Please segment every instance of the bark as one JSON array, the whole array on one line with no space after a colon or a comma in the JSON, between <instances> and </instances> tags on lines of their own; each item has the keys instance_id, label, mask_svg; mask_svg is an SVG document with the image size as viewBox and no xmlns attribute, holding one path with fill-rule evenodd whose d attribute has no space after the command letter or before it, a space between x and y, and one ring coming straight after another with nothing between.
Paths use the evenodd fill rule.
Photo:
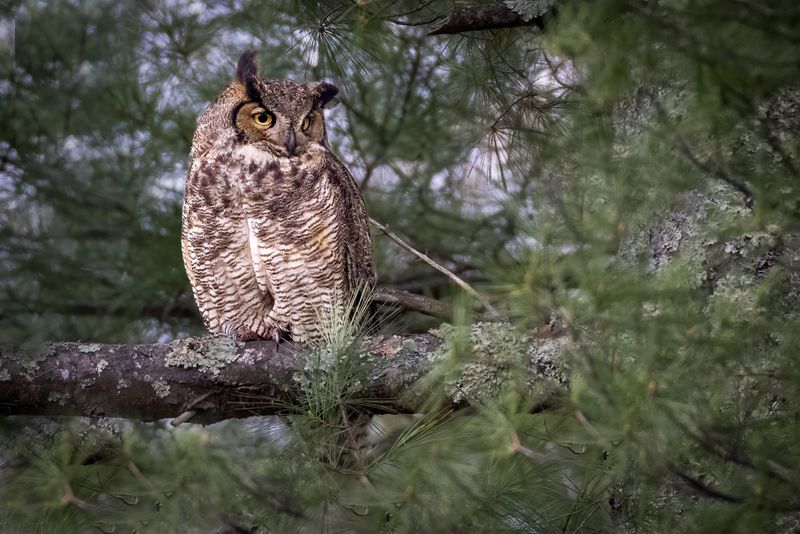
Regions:
<instances>
[{"instance_id":1,"label":"bark","mask_svg":"<svg viewBox=\"0 0 800 534\"><path fill-rule=\"evenodd\" d=\"M312 361L301 345L268 341L236 343L226 337L187 338L166 344L134 345L111 345L84 343L59 343L50 345L37 356L9 347L3 348L0 357L0 415L61 415L106 416L146 420L193 416L192 422L209 422L229 418L284 413L298 398L298 384L307 379ZM406 336L376 336L365 339L365 371L361 392L365 398L385 401L372 409L372 413L411 413L417 411L421 400L411 395L416 384L428 374L435 359L443 357L443 340L431 334ZM535 376L553 374L552 367L538 359L531 359L530 372ZM474 384L455 384L459 392ZM453 404L465 404L464 400L453 397Z\"/></svg>"},{"instance_id":2,"label":"bark","mask_svg":"<svg viewBox=\"0 0 800 534\"><path fill-rule=\"evenodd\" d=\"M433 35L452 34L524 26L536 26L541 29L545 28L544 17L535 17L527 21L520 15L502 3L488 6L466 7L457 9L447 16L434 23L428 34Z\"/></svg>"}]
</instances>

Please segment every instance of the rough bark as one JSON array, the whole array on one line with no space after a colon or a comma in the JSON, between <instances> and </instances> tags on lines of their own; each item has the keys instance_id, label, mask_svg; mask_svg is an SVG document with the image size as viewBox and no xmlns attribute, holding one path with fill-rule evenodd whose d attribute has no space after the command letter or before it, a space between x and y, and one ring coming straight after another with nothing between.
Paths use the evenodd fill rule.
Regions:
<instances>
[{"instance_id":1,"label":"rough bark","mask_svg":"<svg viewBox=\"0 0 800 534\"><path fill-rule=\"evenodd\" d=\"M524 26L536 26L543 30L545 26L544 17L535 17L526 21L522 16L503 4L497 4L488 6L464 7L455 10L447 16L432 24L428 35L435 35L452 34Z\"/></svg>"},{"instance_id":2,"label":"rough bark","mask_svg":"<svg viewBox=\"0 0 800 534\"><path fill-rule=\"evenodd\" d=\"M108 345L88 343L60 343L49 345L36 356L6 346L0 355L0 415L62 415L107 416L152 420L178 417L190 410L195 412L192 422L206 422L252 415L284 413L298 398L299 387L314 363L300 345L267 341L236 343L225 337L187 338L167 344L135 345ZM408 336L374 336L364 340L366 377L361 392L367 398L384 401L372 413L413 413L420 400L409 395L416 383L428 374L434 361L444 354L443 340L431 334ZM473 368L453 385L453 404L467 404L461 393L483 383L496 383L503 364L490 355L483 376ZM533 355L529 365L533 383L536 376L554 375L557 369ZM558 358L558 347L551 347L553 340L543 340L536 345L547 348L547 359Z\"/></svg>"}]
</instances>

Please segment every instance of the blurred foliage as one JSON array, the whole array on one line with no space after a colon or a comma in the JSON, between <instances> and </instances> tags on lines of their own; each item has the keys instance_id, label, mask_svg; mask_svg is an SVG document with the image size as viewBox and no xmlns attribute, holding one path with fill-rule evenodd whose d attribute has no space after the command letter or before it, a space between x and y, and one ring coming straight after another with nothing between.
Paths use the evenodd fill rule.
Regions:
<instances>
[{"instance_id":1,"label":"blurred foliage","mask_svg":"<svg viewBox=\"0 0 800 534\"><path fill-rule=\"evenodd\" d=\"M252 531L792 532L800 528L800 313L800 38L800 9L790 0L680 1L512 2L518 14L548 5L545 32L530 26L428 38L425 25L467 4L459 2L238 2L58 2L3 4L4 34L14 48L2 87L0 214L0 326L4 338L32 343L44 338L142 341L200 332L178 251L179 207L193 120L230 77L240 51L255 47L268 76L331 80L342 88L343 104L330 113L331 139L365 191L370 214L488 293L522 336L550 321L566 339L563 357L572 367L569 396L542 413L514 379L494 398L473 398L470 410L454 413L441 406L452 370L480 356L469 334L469 309L449 332L446 354L425 393L432 401L424 416L367 423L358 389L358 344L339 343L329 355L329 366L311 370L305 401L288 418L166 430L154 425L102 422L91 428L21 420L5 421L0 482L0 524L6 532L163 531L211 532ZM442 298L451 297L449 282L376 235L380 282ZM516 347L498 358L511 374L530 364ZM361 431L374 436L363 451Z\"/></svg>"},{"instance_id":2,"label":"blurred foliage","mask_svg":"<svg viewBox=\"0 0 800 534\"><path fill-rule=\"evenodd\" d=\"M3 109L3 279L0 296L3 337L15 340L47 339L152 340L201 331L179 255L179 212L190 143L196 117L232 76L239 53L248 48L259 50L264 76L330 80L341 86L344 104L330 114L331 140L364 189L371 213L466 279L485 280L483 265L508 260L507 245L517 237L515 215L503 206L507 198L527 199L529 186L485 179L504 170L499 155L510 145L527 159L533 158L523 125L541 135L562 100L544 79L526 77L542 61L538 46L530 36L495 36L491 40L456 43L426 38L422 28L392 27L383 17L404 10L403 6L369 2L361 6L329 2L296 4L263 2L241 3L157 2L121 3L98 1L26 2L5 7L4 13L14 47L6 89L9 99ZM376 242L381 283L445 298L451 293L448 280L380 238Z\"/></svg>"}]
</instances>

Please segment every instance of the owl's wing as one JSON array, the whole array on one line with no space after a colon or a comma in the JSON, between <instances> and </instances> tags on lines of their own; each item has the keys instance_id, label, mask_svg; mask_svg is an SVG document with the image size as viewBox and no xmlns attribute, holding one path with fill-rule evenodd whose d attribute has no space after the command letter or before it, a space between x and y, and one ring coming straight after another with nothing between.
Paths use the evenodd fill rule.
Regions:
<instances>
[{"instance_id":1,"label":"owl's wing","mask_svg":"<svg viewBox=\"0 0 800 534\"><path fill-rule=\"evenodd\" d=\"M369 220L363 197L355 180L345 165L333 154L328 152L328 165L335 178L334 182L338 185L341 191L341 199L344 205L346 235L345 240L345 249L346 253L345 266L349 285L353 290L363 287L372 288L376 282L376 275L374 262L373 247L370 233Z\"/></svg>"}]
</instances>

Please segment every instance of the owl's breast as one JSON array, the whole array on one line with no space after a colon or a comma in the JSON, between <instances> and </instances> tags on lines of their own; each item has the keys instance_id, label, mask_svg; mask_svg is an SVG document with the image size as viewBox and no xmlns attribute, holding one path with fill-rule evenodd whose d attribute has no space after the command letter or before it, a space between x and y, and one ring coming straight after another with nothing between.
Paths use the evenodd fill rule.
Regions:
<instances>
[{"instance_id":1,"label":"owl's breast","mask_svg":"<svg viewBox=\"0 0 800 534\"><path fill-rule=\"evenodd\" d=\"M321 150L309 150L296 157L276 157L267 152L250 147L243 147L239 152L239 176L242 195L245 202L259 209L259 216L268 217L276 223L294 227L298 225L297 215L308 210L315 211L318 207L318 202L327 194L325 182L329 174L324 167L324 155Z\"/></svg>"}]
</instances>

